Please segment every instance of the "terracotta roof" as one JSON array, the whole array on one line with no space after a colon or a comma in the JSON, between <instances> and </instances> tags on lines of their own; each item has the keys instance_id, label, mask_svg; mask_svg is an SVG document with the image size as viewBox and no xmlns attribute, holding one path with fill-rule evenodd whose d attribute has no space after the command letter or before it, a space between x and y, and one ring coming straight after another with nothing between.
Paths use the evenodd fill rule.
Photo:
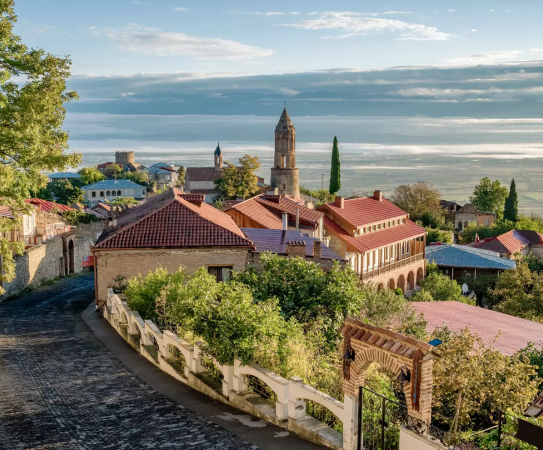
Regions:
<instances>
[{"instance_id":1,"label":"terracotta roof","mask_svg":"<svg viewBox=\"0 0 543 450\"><path fill-rule=\"evenodd\" d=\"M10 219L14 219L16 218L13 214L10 208L6 206L0 206L0 217L8 218Z\"/></svg>"},{"instance_id":2,"label":"terracotta roof","mask_svg":"<svg viewBox=\"0 0 543 450\"><path fill-rule=\"evenodd\" d=\"M186 182L197 181L213 181L221 176L221 170L218 170L214 167L188 167L186 170Z\"/></svg>"},{"instance_id":3,"label":"terracotta roof","mask_svg":"<svg viewBox=\"0 0 543 450\"><path fill-rule=\"evenodd\" d=\"M97 243L95 248L170 248L193 247L231 247L235 246L248 247L253 247L253 243L249 241L229 216L204 202L204 196L188 194L174 188L151 198L145 203L135 208L117 219L117 227L104 230Z\"/></svg>"},{"instance_id":4,"label":"terracotta roof","mask_svg":"<svg viewBox=\"0 0 543 450\"><path fill-rule=\"evenodd\" d=\"M32 198L24 201L35 206L40 210L48 212L57 212L55 211L63 212L70 211L74 209L69 206L37 198Z\"/></svg>"},{"instance_id":5,"label":"terracotta roof","mask_svg":"<svg viewBox=\"0 0 543 450\"><path fill-rule=\"evenodd\" d=\"M107 211L111 211L111 206L108 205L104 203L99 202L101 203L99 203L95 205L90 209L95 210L98 208L101 208L106 210Z\"/></svg>"},{"instance_id":6,"label":"terracotta roof","mask_svg":"<svg viewBox=\"0 0 543 450\"><path fill-rule=\"evenodd\" d=\"M262 205L254 199L250 199L232 206L230 209L233 209L246 216L263 227L270 229L282 229L282 219Z\"/></svg>"},{"instance_id":7,"label":"terracotta roof","mask_svg":"<svg viewBox=\"0 0 543 450\"><path fill-rule=\"evenodd\" d=\"M522 250L523 248L532 243L530 239L526 237L520 232L516 230L512 230L499 236L485 239L471 243L469 246L476 248L503 253L513 254Z\"/></svg>"},{"instance_id":8,"label":"terracotta roof","mask_svg":"<svg viewBox=\"0 0 543 450\"><path fill-rule=\"evenodd\" d=\"M399 225L383 230L376 231L365 235L354 237L349 234L327 216L324 216L324 227L355 248L362 253L396 243L405 240L425 235L427 231L410 220L407 220L406 224Z\"/></svg>"},{"instance_id":9,"label":"terracotta roof","mask_svg":"<svg viewBox=\"0 0 543 450\"><path fill-rule=\"evenodd\" d=\"M351 337L351 341L355 340L359 340L365 343L414 360L422 359L426 354L430 353L439 356L435 351L433 346L425 342L419 341L413 338L405 336L387 329L364 323L358 320L347 317L343 326L340 332Z\"/></svg>"},{"instance_id":10,"label":"terracotta roof","mask_svg":"<svg viewBox=\"0 0 543 450\"><path fill-rule=\"evenodd\" d=\"M313 224L317 224L324 215L323 212L313 209L307 208L300 204L300 202L295 201L287 196L269 196L265 194L255 197L255 200L267 208L279 214L286 212L295 218L296 214L296 210L299 209L299 219Z\"/></svg>"},{"instance_id":11,"label":"terracotta roof","mask_svg":"<svg viewBox=\"0 0 543 450\"><path fill-rule=\"evenodd\" d=\"M354 228L378 222L382 222L393 219L407 216L407 213L389 201L384 198L380 201L376 200L372 197L361 197L363 198L350 199L344 200L344 208L339 208L333 203L326 204L319 208L323 211L334 214L342 218L352 225Z\"/></svg>"},{"instance_id":12,"label":"terracotta roof","mask_svg":"<svg viewBox=\"0 0 543 450\"><path fill-rule=\"evenodd\" d=\"M412 302L411 305L418 311L424 314L424 318L427 322L427 332L432 333L434 329L446 325L452 332L459 332L463 327L468 327L472 333L477 333L486 344L492 345L504 355L509 356L526 347L531 342L538 348L543 347L543 324L494 311L453 301L445 302ZM494 342L498 334L500 334L495 343Z\"/></svg>"},{"instance_id":13,"label":"terracotta roof","mask_svg":"<svg viewBox=\"0 0 543 450\"><path fill-rule=\"evenodd\" d=\"M255 253L262 253L266 251L270 251L277 254L287 254L286 245L295 242L302 242L306 247L306 257L313 257L313 250L314 242L320 240L303 234L296 230L286 230L286 231L274 229L250 228L241 228L247 238L251 240L256 245ZM328 247L321 242L321 258L323 259L343 261L344 259L335 253Z\"/></svg>"},{"instance_id":14,"label":"terracotta roof","mask_svg":"<svg viewBox=\"0 0 543 450\"><path fill-rule=\"evenodd\" d=\"M213 194L217 194L217 190L215 189L192 189L191 188L190 193L195 194L202 194L206 195Z\"/></svg>"},{"instance_id":15,"label":"terracotta roof","mask_svg":"<svg viewBox=\"0 0 543 450\"><path fill-rule=\"evenodd\" d=\"M517 232L530 241L531 244L543 244L543 234L540 233L532 230L516 230Z\"/></svg>"}]
</instances>

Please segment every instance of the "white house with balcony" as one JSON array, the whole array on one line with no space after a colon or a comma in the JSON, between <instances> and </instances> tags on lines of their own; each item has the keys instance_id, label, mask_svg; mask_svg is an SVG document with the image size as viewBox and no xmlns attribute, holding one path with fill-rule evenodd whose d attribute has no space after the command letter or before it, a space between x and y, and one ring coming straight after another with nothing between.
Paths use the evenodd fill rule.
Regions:
<instances>
[{"instance_id":1,"label":"white house with balcony","mask_svg":"<svg viewBox=\"0 0 543 450\"><path fill-rule=\"evenodd\" d=\"M85 191L87 206L91 207L97 204L115 200L116 198L125 197L133 198L137 200L143 200L146 196L146 187L132 182L128 180L105 180L80 188Z\"/></svg>"}]
</instances>

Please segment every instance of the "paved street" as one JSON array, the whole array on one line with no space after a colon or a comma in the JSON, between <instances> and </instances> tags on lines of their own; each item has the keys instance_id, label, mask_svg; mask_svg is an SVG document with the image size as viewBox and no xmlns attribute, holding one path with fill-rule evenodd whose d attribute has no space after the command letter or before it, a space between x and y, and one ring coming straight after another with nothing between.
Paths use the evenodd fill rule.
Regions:
<instances>
[{"instance_id":1,"label":"paved street","mask_svg":"<svg viewBox=\"0 0 543 450\"><path fill-rule=\"evenodd\" d=\"M94 298L94 277L87 275L65 279L56 285L42 287L18 299L0 303L0 449L4 450L155 449L244 449L263 448L316 449L320 447L206 397L165 375L126 345L118 335L108 334L108 349L81 318L81 313ZM101 335L112 332L106 321L95 316L94 321L102 327ZM141 379L157 383L156 390ZM114 346L112 354L109 350L110 340ZM139 375L134 374L125 364Z\"/></svg>"}]
</instances>

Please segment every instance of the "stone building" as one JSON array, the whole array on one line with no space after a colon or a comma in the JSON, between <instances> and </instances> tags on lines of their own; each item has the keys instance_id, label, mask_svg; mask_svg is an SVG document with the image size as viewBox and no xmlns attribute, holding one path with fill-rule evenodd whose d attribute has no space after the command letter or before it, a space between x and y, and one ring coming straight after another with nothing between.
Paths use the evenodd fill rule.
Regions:
<instances>
[{"instance_id":1,"label":"stone building","mask_svg":"<svg viewBox=\"0 0 543 450\"><path fill-rule=\"evenodd\" d=\"M325 240L330 237L329 247L337 254L348 259L350 265L362 281L375 283L380 288L387 287L393 289L398 287L407 292L415 289L418 283L425 275L426 230L410 220L408 214L384 198L381 191L375 191L373 196L346 200L342 197L337 197L334 203L324 205L319 208L325 214L324 221Z\"/></svg>"},{"instance_id":2,"label":"stone building","mask_svg":"<svg viewBox=\"0 0 543 450\"><path fill-rule=\"evenodd\" d=\"M5 293L0 296L0 300L20 293L30 287L36 287L50 280L72 273L77 273L83 271L83 260L89 256L91 247L102 227L100 222L83 225L73 228L63 220L62 213L71 210L70 207L39 199L30 199L26 201L35 207L30 215L21 215L14 214L4 207L0 208L0 216L5 218L20 221L20 228L2 236L12 241L21 241L25 243L25 249L22 255L15 256L15 279L9 282L0 282Z\"/></svg>"},{"instance_id":3,"label":"stone building","mask_svg":"<svg viewBox=\"0 0 543 450\"><path fill-rule=\"evenodd\" d=\"M479 226L490 226L494 223L495 219L495 214L491 212L480 211L476 209L473 205L469 204L465 204L464 206L457 210L454 215L454 219L455 227L458 231L462 231L471 222L475 222Z\"/></svg>"},{"instance_id":4,"label":"stone building","mask_svg":"<svg viewBox=\"0 0 543 450\"><path fill-rule=\"evenodd\" d=\"M285 108L275 129L275 146L274 165L271 170L270 190L278 189L279 195L289 195L295 198L300 198L299 183L299 170L296 166L296 150L295 146L296 140L296 131Z\"/></svg>"},{"instance_id":5,"label":"stone building","mask_svg":"<svg viewBox=\"0 0 543 450\"><path fill-rule=\"evenodd\" d=\"M323 238L323 213L314 209L305 208L303 199L295 199L289 196L272 194L262 194L242 202L231 205L225 212L232 217L238 226L248 228L260 228L280 230L285 228L284 221L288 230L298 230L303 232L309 236L321 239Z\"/></svg>"},{"instance_id":6,"label":"stone building","mask_svg":"<svg viewBox=\"0 0 543 450\"><path fill-rule=\"evenodd\" d=\"M96 301L99 305L107 299L108 288L115 285L118 276L126 279L146 274L160 267L173 271L183 266L190 274L203 266L220 281L228 279L232 270L242 271L246 268L249 251L254 249L254 245L243 233L229 216L204 202L204 195L188 194L174 188L151 198L144 203L116 219L112 219L92 250L95 260L95 271Z\"/></svg>"},{"instance_id":7,"label":"stone building","mask_svg":"<svg viewBox=\"0 0 543 450\"><path fill-rule=\"evenodd\" d=\"M135 156L134 151L116 151L115 156L115 164L119 165L125 171L135 172L144 168L141 164L135 162Z\"/></svg>"},{"instance_id":8,"label":"stone building","mask_svg":"<svg viewBox=\"0 0 543 450\"><path fill-rule=\"evenodd\" d=\"M145 170L149 177L149 182L155 182L158 190L163 190L172 188L176 186L179 175L177 171L175 170L173 165L165 163L157 163L150 167Z\"/></svg>"}]
</instances>

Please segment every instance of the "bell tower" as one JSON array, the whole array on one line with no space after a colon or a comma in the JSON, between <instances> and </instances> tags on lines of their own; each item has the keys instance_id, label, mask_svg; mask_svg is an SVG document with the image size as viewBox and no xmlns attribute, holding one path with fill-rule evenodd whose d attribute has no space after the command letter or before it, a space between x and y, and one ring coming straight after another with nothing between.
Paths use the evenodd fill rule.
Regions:
<instances>
[{"instance_id":1,"label":"bell tower","mask_svg":"<svg viewBox=\"0 0 543 450\"><path fill-rule=\"evenodd\" d=\"M223 162L223 158L222 151L218 141L218 144L215 150L214 155L214 159L215 169L219 170L220 169L222 168Z\"/></svg>"},{"instance_id":2,"label":"bell tower","mask_svg":"<svg viewBox=\"0 0 543 450\"><path fill-rule=\"evenodd\" d=\"M276 187L280 195L290 195L299 199L299 170L296 166L295 141L296 131L285 108L275 129L275 146L274 165L271 170L271 176L270 187L273 191Z\"/></svg>"}]
</instances>

